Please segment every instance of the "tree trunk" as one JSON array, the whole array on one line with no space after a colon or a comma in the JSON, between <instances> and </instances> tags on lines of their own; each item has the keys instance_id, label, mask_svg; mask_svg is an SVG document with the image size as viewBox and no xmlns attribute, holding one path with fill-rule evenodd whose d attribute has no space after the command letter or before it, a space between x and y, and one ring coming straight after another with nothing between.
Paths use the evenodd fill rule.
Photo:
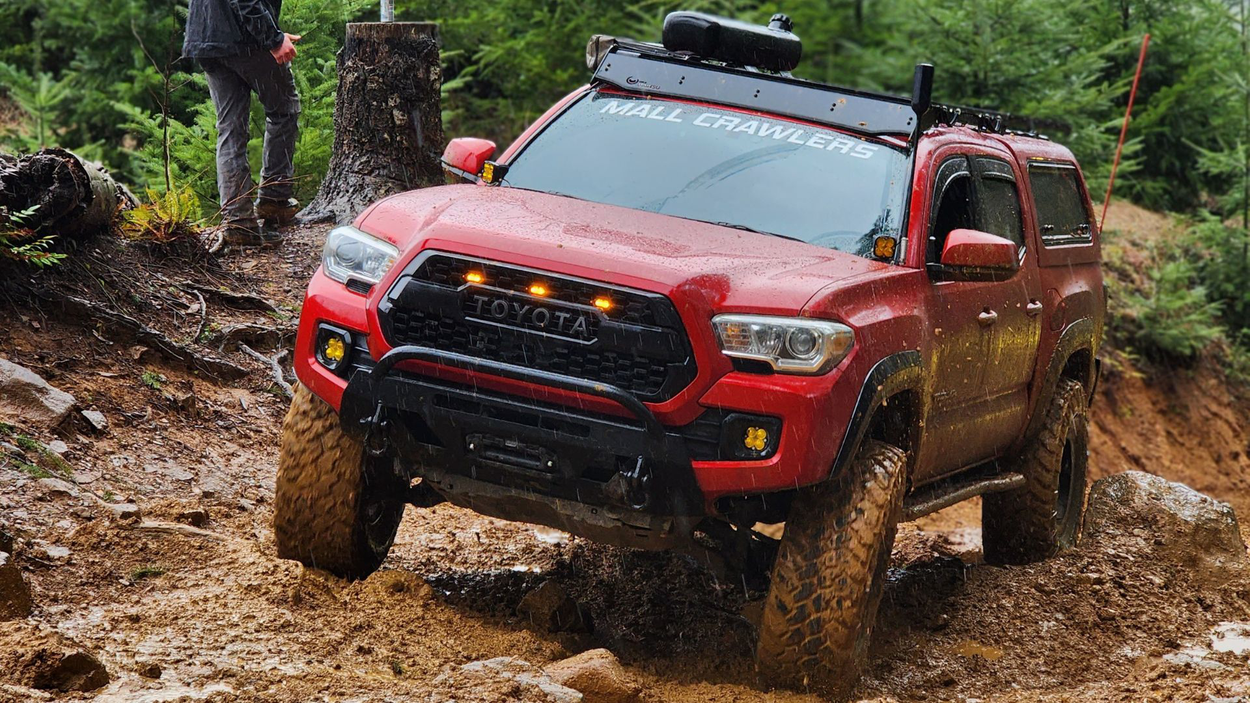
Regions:
<instances>
[{"instance_id":1,"label":"tree trunk","mask_svg":"<svg viewBox=\"0 0 1250 703\"><path fill-rule=\"evenodd\" d=\"M49 148L18 159L11 157L0 158L0 215L23 229L29 229L40 235L58 235L71 238L87 236L108 228L120 207L133 206L133 197L99 165L86 161L65 149Z\"/></svg>"},{"instance_id":2,"label":"tree trunk","mask_svg":"<svg viewBox=\"0 0 1250 703\"><path fill-rule=\"evenodd\" d=\"M302 222L348 222L373 201L397 192L443 183L440 157L444 144L441 119L441 74L436 25L431 23L348 23L346 41L338 57L339 83L335 108L335 139L328 172L314 201L298 216Z\"/></svg>"}]
</instances>

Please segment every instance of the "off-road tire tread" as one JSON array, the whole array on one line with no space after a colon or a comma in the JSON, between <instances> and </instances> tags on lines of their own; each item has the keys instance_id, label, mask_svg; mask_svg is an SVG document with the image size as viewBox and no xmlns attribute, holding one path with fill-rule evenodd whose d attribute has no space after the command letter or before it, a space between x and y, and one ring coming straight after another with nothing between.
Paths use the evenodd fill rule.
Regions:
<instances>
[{"instance_id":1,"label":"off-road tire tread","mask_svg":"<svg viewBox=\"0 0 1250 703\"><path fill-rule=\"evenodd\" d=\"M377 569L385 555L380 558L368 543L361 520L361 498L364 464L363 445L343 432L334 409L301 384L296 386L293 400L283 423L274 512L274 529L279 557L296 560L311 568L323 569L343 578L363 578Z\"/></svg>"},{"instance_id":2,"label":"off-road tire tread","mask_svg":"<svg viewBox=\"0 0 1250 703\"><path fill-rule=\"evenodd\" d=\"M865 440L853 464L840 476L798 494L792 504L763 611L756 654L757 666L762 676L774 685L811 690L844 698L855 684L867 652L902 508L906 484L906 455L902 450L876 440Z\"/></svg>"},{"instance_id":3,"label":"off-road tire tread","mask_svg":"<svg viewBox=\"0 0 1250 703\"><path fill-rule=\"evenodd\" d=\"M997 565L1021 565L1044 560L1073 545L1061 542L1060 527L1056 520L1056 497L1065 444L1070 431L1083 432L1086 436L1078 445L1083 449L1088 445L1087 404L1084 387L1073 379L1061 378L1053 393L1039 432L1009 465L1009 470L1023 474L1027 483L1019 489L985 495L982 506L982 537L985 563ZM1077 506L1083 511L1086 472L1082 469L1080 485L1073 489L1083 492ZM1075 535L1080 531L1079 514Z\"/></svg>"}]
</instances>

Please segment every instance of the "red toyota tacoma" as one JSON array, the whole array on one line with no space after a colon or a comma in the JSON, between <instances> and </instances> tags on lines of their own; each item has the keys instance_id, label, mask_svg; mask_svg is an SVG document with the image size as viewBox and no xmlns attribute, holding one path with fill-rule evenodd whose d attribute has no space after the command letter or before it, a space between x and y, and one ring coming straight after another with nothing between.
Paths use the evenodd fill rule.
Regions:
<instances>
[{"instance_id":1,"label":"red toyota tacoma","mask_svg":"<svg viewBox=\"0 0 1250 703\"><path fill-rule=\"evenodd\" d=\"M294 357L300 385L283 428L274 525L280 555L358 579L380 567L407 505L447 501L499 518L544 524L612 545L699 553L766 587L756 664L770 683L847 693L867 650L897 524L982 494L984 559L996 565L1038 561L1075 542L1086 486L1087 405L1093 393L1105 311L1098 234L1082 173L1069 149L1014 127L1007 115L934 104L932 66L918 65L910 100L790 78L800 47L783 15L764 28L694 13L673 13L666 22L662 46L596 36L587 50L594 80L556 104L497 158L486 140L454 139L445 152L446 168L470 183L407 192L382 200L327 237L322 265L308 287ZM785 523L779 541L757 528Z\"/></svg>"}]
</instances>

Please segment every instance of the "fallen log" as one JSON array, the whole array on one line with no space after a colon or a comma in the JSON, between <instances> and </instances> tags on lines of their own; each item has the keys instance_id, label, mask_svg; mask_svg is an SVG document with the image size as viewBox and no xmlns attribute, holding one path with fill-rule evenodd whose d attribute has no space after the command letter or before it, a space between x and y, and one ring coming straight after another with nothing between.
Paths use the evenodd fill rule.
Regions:
<instances>
[{"instance_id":1,"label":"fallen log","mask_svg":"<svg viewBox=\"0 0 1250 703\"><path fill-rule=\"evenodd\" d=\"M80 238L108 229L120 209L127 209L136 205L133 196L113 179L101 165L86 161L69 151L58 148L48 148L19 159L10 156L0 160L0 217L14 225L40 236L55 235L71 238Z\"/></svg>"}]
</instances>

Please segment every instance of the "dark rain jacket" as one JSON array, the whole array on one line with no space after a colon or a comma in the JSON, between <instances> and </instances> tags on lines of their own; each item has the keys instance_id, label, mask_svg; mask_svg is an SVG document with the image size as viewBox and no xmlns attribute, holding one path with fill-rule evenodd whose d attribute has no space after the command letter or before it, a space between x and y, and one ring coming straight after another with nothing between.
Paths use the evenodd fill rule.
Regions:
<instances>
[{"instance_id":1,"label":"dark rain jacket","mask_svg":"<svg viewBox=\"0 0 1250 703\"><path fill-rule=\"evenodd\" d=\"M190 0L183 50L183 56L190 58L208 58L232 56L243 54L257 47L270 51L280 46L285 38L278 24L282 0Z\"/></svg>"}]
</instances>

